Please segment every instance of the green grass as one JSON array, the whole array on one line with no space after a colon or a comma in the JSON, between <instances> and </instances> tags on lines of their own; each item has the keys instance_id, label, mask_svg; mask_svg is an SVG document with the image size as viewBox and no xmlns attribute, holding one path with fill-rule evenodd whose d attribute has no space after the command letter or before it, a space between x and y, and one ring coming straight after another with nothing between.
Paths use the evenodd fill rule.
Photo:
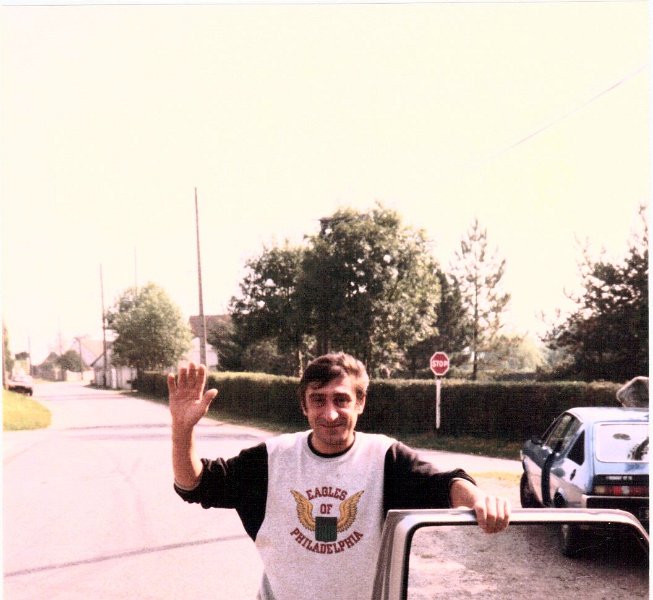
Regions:
<instances>
[{"instance_id":1,"label":"green grass","mask_svg":"<svg viewBox=\"0 0 653 600\"><path fill-rule=\"evenodd\" d=\"M28 396L3 389L3 430L8 431L39 429L48 427L51 422L51 414L49 410L37 401Z\"/></svg>"},{"instance_id":2,"label":"green grass","mask_svg":"<svg viewBox=\"0 0 653 600\"><path fill-rule=\"evenodd\" d=\"M435 433L425 434L404 434L400 436L401 441L412 447L463 453L496 458L503 458L515 460L519 460L519 452L522 446L522 442L513 442L497 439L487 439L478 437L466 436L456 437L439 435Z\"/></svg>"}]
</instances>

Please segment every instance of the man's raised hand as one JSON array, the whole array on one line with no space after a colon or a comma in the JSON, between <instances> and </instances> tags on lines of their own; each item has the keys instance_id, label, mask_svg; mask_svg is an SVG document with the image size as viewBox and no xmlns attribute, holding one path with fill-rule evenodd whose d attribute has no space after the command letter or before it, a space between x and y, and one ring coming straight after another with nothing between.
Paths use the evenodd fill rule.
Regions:
<instances>
[{"instance_id":1,"label":"man's raised hand","mask_svg":"<svg viewBox=\"0 0 653 600\"><path fill-rule=\"evenodd\" d=\"M205 416L211 403L218 393L217 389L211 389L203 393L207 378L205 365L196 366L192 361L187 367L180 367L176 379L173 373L168 374L167 380L169 396L169 405L173 423L173 427L188 431L192 429L203 416Z\"/></svg>"}]
</instances>

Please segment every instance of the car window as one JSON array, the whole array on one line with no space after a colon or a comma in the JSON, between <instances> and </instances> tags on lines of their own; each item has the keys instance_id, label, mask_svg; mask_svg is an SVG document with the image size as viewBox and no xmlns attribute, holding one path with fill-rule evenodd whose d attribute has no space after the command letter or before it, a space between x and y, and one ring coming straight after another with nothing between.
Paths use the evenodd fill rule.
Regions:
<instances>
[{"instance_id":1,"label":"car window","mask_svg":"<svg viewBox=\"0 0 653 600\"><path fill-rule=\"evenodd\" d=\"M555 425L551 430L549 434L545 439L545 444L551 448L555 448L558 443L563 440L566 430L573 418L571 414L563 414L558 420Z\"/></svg>"},{"instance_id":2,"label":"car window","mask_svg":"<svg viewBox=\"0 0 653 600\"><path fill-rule=\"evenodd\" d=\"M548 426L544 432L541 436L541 440L546 440L556 426L558 422L558 420L556 419L548 425Z\"/></svg>"},{"instance_id":3,"label":"car window","mask_svg":"<svg viewBox=\"0 0 653 600\"><path fill-rule=\"evenodd\" d=\"M560 452L566 452L571 445L581 425L580 421L574 417L572 417L568 425L561 438Z\"/></svg>"},{"instance_id":4,"label":"car window","mask_svg":"<svg viewBox=\"0 0 653 600\"><path fill-rule=\"evenodd\" d=\"M595 449L596 458L602 462L648 462L649 431L647 423L600 423L595 428Z\"/></svg>"},{"instance_id":5,"label":"car window","mask_svg":"<svg viewBox=\"0 0 653 600\"><path fill-rule=\"evenodd\" d=\"M585 432L583 431L578 437L569 452L567 457L572 461L579 465L583 464L585 460Z\"/></svg>"}]
</instances>

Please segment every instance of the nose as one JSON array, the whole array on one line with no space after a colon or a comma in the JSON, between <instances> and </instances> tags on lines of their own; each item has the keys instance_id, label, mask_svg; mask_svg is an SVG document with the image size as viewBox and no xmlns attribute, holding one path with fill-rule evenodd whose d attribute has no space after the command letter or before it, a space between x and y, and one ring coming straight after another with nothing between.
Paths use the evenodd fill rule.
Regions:
<instances>
[{"instance_id":1,"label":"nose","mask_svg":"<svg viewBox=\"0 0 653 600\"><path fill-rule=\"evenodd\" d=\"M326 421L330 422L334 422L338 419L339 415L338 411L333 403L330 402L326 404L323 416Z\"/></svg>"}]
</instances>

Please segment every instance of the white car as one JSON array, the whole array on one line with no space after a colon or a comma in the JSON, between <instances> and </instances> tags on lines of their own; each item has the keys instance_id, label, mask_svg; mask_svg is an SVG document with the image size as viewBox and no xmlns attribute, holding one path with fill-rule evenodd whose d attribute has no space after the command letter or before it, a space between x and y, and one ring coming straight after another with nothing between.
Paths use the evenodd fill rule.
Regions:
<instances>
[{"instance_id":1,"label":"white car","mask_svg":"<svg viewBox=\"0 0 653 600\"><path fill-rule=\"evenodd\" d=\"M649 517L649 408L615 407L576 407L566 411L556 419L542 436L534 436L524 444L521 453L523 472L520 484L521 505L525 508L547 507L562 508L611 508L629 511L648 529ZM560 547L562 552L571 556L583 550L589 528L563 526L561 530Z\"/></svg>"},{"instance_id":2,"label":"white car","mask_svg":"<svg viewBox=\"0 0 653 600\"><path fill-rule=\"evenodd\" d=\"M33 393L33 381L31 376L23 375L17 375L11 379L7 383L7 390L13 391L31 396Z\"/></svg>"}]
</instances>

